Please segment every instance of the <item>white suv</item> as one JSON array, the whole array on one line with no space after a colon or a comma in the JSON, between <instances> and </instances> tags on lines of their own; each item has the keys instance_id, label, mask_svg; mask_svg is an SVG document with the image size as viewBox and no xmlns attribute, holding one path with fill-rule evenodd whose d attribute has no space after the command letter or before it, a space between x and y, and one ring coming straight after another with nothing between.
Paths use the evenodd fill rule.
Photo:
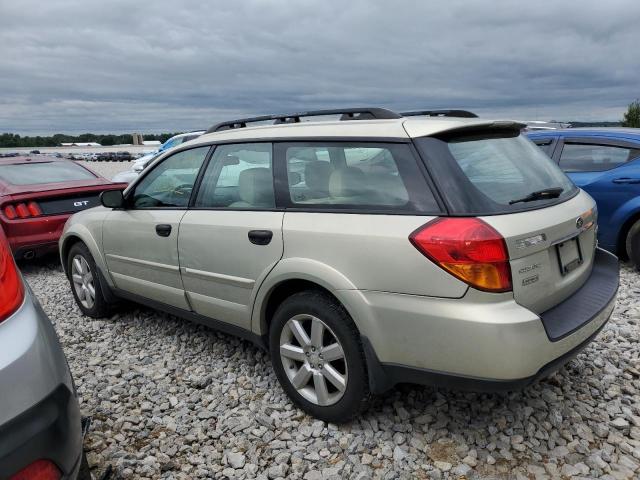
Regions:
<instances>
[{"instance_id":1,"label":"white suv","mask_svg":"<svg viewBox=\"0 0 640 480\"><path fill-rule=\"evenodd\" d=\"M400 382L427 383L473 389L508 389L521 387L559 367L594 338L612 313L618 284L618 259L596 247L596 208L593 199L574 185L534 144L520 134L522 123L479 119L466 112L413 112L411 117L373 108L239 119L214 126L206 134L160 156L125 192L104 192L101 206L72 216L60 240L60 252L77 304L87 316L105 316L118 299L130 299L249 339L271 351L273 366L286 393L304 410L327 421L345 421L365 408L372 393L380 393ZM301 119L339 114L339 121L305 122ZM275 124L249 127L258 122Z\"/></svg>"}]
</instances>

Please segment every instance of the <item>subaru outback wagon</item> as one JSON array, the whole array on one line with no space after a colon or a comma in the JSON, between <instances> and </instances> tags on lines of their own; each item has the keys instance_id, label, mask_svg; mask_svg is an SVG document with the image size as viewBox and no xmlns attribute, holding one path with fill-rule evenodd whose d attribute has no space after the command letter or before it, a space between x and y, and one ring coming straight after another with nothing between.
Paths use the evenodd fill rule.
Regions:
<instances>
[{"instance_id":1,"label":"subaru outback wagon","mask_svg":"<svg viewBox=\"0 0 640 480\"><path fill-rule=\"evenodd\" d=\"M380 394L401 381L477 390L501 390L522 387L560 367L593 339L611 315L618 285L618 258L596 247L597 211L593 199L574 185L551 160L521 133L522 123L479 119L463 111L397 113L382 109L351 109L236 120L213 126L208 133L158 157L125 192L103 192L102 206L72 216L60 241L61 258L79 308L92 318L106 315L119 299L131 300L241 336L269 349L277 378L293 402L312 415L328 421L345 421L362 411L372 394ZM300 121L313 116L325 116L325 121Z\"/></svg>"}]
</instances>

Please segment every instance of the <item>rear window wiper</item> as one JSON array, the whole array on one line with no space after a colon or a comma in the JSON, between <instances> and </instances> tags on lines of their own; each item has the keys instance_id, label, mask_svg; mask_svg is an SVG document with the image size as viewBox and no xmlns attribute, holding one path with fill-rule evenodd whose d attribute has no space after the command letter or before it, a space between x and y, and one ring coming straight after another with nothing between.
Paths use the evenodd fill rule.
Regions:
<instances>
[{"instance_id":1,"label":"rear window wiper","mask_svg":"<svg viewBox=\"0 0 640 480\"><path fill-rule=\"evenodd\" d=\"M516 199L509 201L509 205L512 205L518 203L549 199L558 198L564 190L562 187L554 187L535 191L530 193L524 197Z\"/></svg>"}]
</instances>

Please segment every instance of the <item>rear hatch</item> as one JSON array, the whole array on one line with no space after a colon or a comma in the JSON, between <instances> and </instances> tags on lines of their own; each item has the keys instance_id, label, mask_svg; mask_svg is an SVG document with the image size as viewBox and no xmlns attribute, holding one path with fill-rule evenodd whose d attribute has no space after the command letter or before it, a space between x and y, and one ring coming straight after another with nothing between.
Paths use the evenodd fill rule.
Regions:
<instances>
[{"instance_id":1,"label":"rear hatch","mask_svg":"<svg viewBox=\"0 0 640 480\"><path fill-rule=\"evenodd\" d=\"M520 134L519 124L497 123L472 126L440 133L435 136L415 139L415 143L437 184L451 216L478 217L491 226L505 239L510 261L514 298L520 304L537 313L542 313L566 299L585 283L592 269L596 242L596 211L594 202L589 195L579 190L558 167L531 142Z\"/></svg>"},{"instance_id":2,"label":"rear hatch","mask_svg":"<svg viewBox=\"0 0 640 480\"><path fill-rule=\"evenodd\" d=\"M489 216L481 218L498 231L505 239L509 253L514 297L517 302L537 313L542 313L566 299L584 284L591 272L596 244L596 216L593 201L587 193L580 192L577 196L561 204L538 210L508 215Z\"/></svg>"}]
</instances>

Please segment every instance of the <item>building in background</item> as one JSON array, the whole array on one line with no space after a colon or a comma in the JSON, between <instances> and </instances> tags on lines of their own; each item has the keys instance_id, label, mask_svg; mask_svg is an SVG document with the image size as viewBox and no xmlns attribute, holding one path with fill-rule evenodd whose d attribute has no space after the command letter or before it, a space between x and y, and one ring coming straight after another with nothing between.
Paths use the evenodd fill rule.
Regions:
<instances>
[{"instance_id":1,"label":"building in background","mask_svg":"<svg viewBox=\"0 0 640 480\"><path fill-rule=\"evenodd\" d=\"M133 133L132 136L132 141L133 145L143 145L144 143L144 139L142 134L138 133Z\"/></svg>"},{"instance_id":2,"label":"building in background","mask_svg":"<svg viewBox=\"0 0 640 480\"><path fill-rule=\"evenodd\" d=\"M99 143L95 142L73 142L71 143L61 143L60 146L65 147L76 147L74 146L81 147L99 147L103 146Z\"/></svg>"}]
</instances>

